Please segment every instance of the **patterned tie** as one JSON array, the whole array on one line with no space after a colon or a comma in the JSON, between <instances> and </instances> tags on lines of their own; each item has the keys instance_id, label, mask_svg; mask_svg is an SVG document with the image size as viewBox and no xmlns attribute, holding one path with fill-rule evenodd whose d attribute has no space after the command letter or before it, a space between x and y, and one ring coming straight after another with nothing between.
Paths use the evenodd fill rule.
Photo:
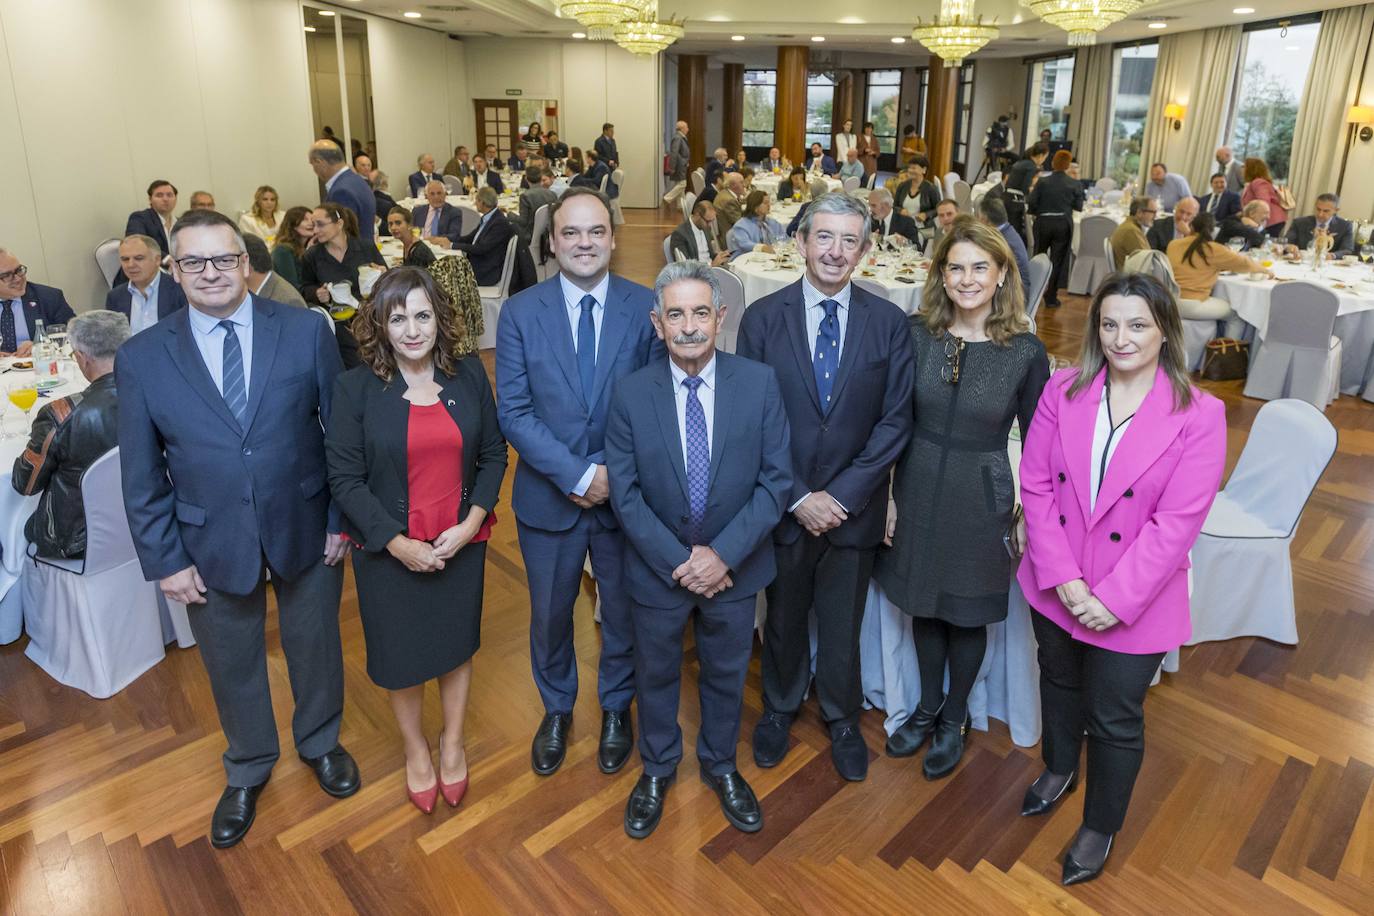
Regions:
<instances>
[{"instance_id":1,"label":"patterned tie","mask_svg":"<svg viewBox=\"0 0 1374 916\"><path fill-rule=\"evenodd\" d=\"M703 382L700 377L687 377L681 382L687 389L685 413L686 463L690 519L690 532L693 545L699 544L706 505L710 462L709 438L704 409L696 393Z\"/></svg>"},{"instance_id":2,"label":"patterned tie","mask_svg":"<svg viewBox=\"0 0 1374 916\"><path fill-rule=\"evenodd\" d=\"M823 414L830 408L832 390L839 363L839 326L837 316L839 304L834 300L828 299L820 303L825 310L825 316L820 323L815 345L813 368Z\"/></svg>"},{"instance_id":3,"label":"patterned tie","mask_svg":"<svg viewBox=\"0 0 1374 916\"><path fill-rule=\"evenodd\" d=\"M219 322L218 326L224 330L222 357L222 397L242 428L247 407L246 390L242 351L233 323L226 319Z\"/></svg>"},{"instance_id":4,"label":"patterned tie","mask_svg":"<svg viewBox=\"0 0 1374 916\"><path fill-rule=\"evenodd\" d=\"M13 301L5 301L0 306L0 351L7 353L13 353L17 350L16 333L16 326L13 308Z\"/></svg>"}]
</instances>

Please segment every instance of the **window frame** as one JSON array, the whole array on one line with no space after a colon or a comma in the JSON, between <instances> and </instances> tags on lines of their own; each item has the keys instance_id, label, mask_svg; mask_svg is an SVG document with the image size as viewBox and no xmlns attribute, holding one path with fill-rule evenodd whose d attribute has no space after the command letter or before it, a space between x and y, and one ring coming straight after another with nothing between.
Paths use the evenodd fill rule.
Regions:
<instances>
[{"instance_id":1,"label":"window frame","mask_svg":"<svg viewBox=\"0 0 1374 916\"><path fill-rule=\"evenodd\" d=\"M870 104L871 90L875 87L890 88L895 86L897 90L897 101L893 132L890 137L894 153L882 152L883 140L889 136L877 133L875 124L875 137L879 139L880 165L882 156L895 156L895 152L900 148L901 131L902 91L903 84L901 67L883 67L864 70L864 85L862 111L863 115L859 122L857 133L862 133L862 124L870 119ZM896 73L896 82L874 82L874 74Z\"/></svg>"},{"instance_id":2,"label":"window frame","mask_svg":"<svg viewBox=\"0 0 1374 916\"><path fill-rule=\"evenodd\" d=\"M1034 67L1038 64L1042 66L1046 63L1059 60L1069 60L1074 62L1076 71L1076 51L1069 50L1023 58L1021 62L1031 68L1026 75L1026 88L1023 107L1024 114L1022 148L1027 149L1038 140L1039 129L1036 127L1034 137L1025 134L1032 129L1033 120L1030 114L1035 113L1034 123L1038 124L1039 106L1032 106L1032 90L1035 84ZM1071 120L1071 113L1066 113L1064 123L1066 140ZM1070 84L1070 100L1072 97L1072 78Z\"/></svg>"},{"instance_id":3,"label":"window frame","mask_svg":"<svg viewBox=\"0 0 1374 916\"><path fill-rule=\"evenodd\" d=\"M743 122L743 117L747 110L747 105L742 105L741 145L747 148L761 146L766 150L776 145L777 116L777 68L754 68L744 70L742 76L742 97L753 86L765 86L771 89L773 116L773 121L766 130L760 129L751 129L748 124ZM771 74L771 81L750 83L749 74ZM767 132L767 144L751 143L750 134L761 135Z\"/></svg>"},{"instance_id":4,"label":"window frame","mask_svg":"<svg viewBox=\"0 0 1374 916\"><path fill-rule=\"evenodd\" d=\"M835 70L814 70L808 69L806 89L806 109L803 121L804 139L804 146L808 156L812 142L820 142L824 151L828 154L832 153L833 134L835 133L834 116L835 91L837 83ZM829 79L831 111L831 123L826 125L825 135L818 140L810 128L810 93L812 88L824 88L824 84L816 85L812 79L817 77Z\"/></svg>"},{"instance_id":5,"label":"window frame","mask_svg":"<svg viewBox=\"0 0 1374 916\"><path fill-rule=\"evenodd\" d=\"M1250 35L1257 32L1264 32L1315 24L1319 27L1318 42L1320 38L1320 27L1322 16L1320 11L1264 20L1244 24L1242 30L1242 42L1235 62L1232 82L1229 90L1227 107L1220 134L1216 139L1217 144L1234 147L1235 122L1240 105ZM1275 181L1280 184L1286 184L1291 176L1285 175L1281 180L1276 173ZM1297 103L1301 105L1301 97L1306 88L1306 76L1302 89L1298 94Z\"/></svg>"},{"instance_id":6,"label":"window frame","mask_svg":"<svg viewBox=\"0 0 1374 916\"><path fill-rule=\"evenodd\" d=\"M1104 164L1103 175L1110 175L1115 163L1113 152L1114 132L1119 94L1120 64L1122 52L1132 48L1153 47L1157 50L1154 57L1157 71L1159 38L1143 38L1137 40L1112 44L1112 82L1109 93L1109 103L1103 160ZM1145 121L1148 125L1151 114L1147 95ZM1099 137L1096 141L1100 144L1104 142L1104 138ZM1130 178L1138 177L1132 174Z\"/></svg>"}]
</instances>

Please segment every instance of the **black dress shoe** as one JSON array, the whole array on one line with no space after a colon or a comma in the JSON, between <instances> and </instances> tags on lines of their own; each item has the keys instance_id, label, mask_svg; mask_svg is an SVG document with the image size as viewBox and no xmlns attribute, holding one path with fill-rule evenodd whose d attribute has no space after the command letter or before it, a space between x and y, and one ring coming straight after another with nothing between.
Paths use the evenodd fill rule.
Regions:
<instances>
[{"instance_id":1,"label":"black dress shoe","mask_svg":"<svg viewBox=\"0 0 1374 916\"><path fill-rule=\"evenodd\" d=\"M624 820L625 831L631 838L642 839L651 834L658 825L668 790L676 776L658 777L642 774L627 802Z\"/></svg>"},{"instance_id":2,"label":"black dress shoe","mask_svg":"<svg viewBox=\"0 0 1374 916\"><path fill-rule=\"evenodd\" d=\"M927 752L923 761L923 774L927 780L936 780L948 775L956 768L962 757L966 735L972 720L966 715L963 721L952 722L942 714L934 729L931 745Z\"/></svg>"},{"instance_id":3,"label":"black dress shoe","mask_svg":"<svg viewBox=\"0 0 1374 916\"><path fill-rule=\"evenodd\" d=\"M885 747L886 754L891 757L906 757L913 756L929 737L938 718L939 710L928 712L920 704L911 716L891 735L887 739Z\"/></svg>"},{"instance_id":4,"label":"black dress shoe","mask_svg":"<svg viewBox=\"0 0 1374 916\"><path fill-rule=\"evenodd\" d=\"M545 714L532 742L531 754L532 766L535 773L542 776L552 775L561 765L566 755L567 736L571 726L572 718L570 714Z\"/></svg>"},{"instance_id":5,"label":"black dress shoe","mask_svg":"<svg viewBox=\"0 0 1374 916\"><path fill-rule=\"evenodd\" d=\"M850 724L842 724L831 727L831 757L837 772L846 780L856 782L866 779L868 768L868 747L857 726Z\"/></svg>"},{"instance_id":6,"label":"black dress shoe","mask_svg":"<svg viewBox=\"0 0 1374 916\"><path fill-rule=\"evenodd\" d=\"M737 770L719 777L702 770L701 780L716 793L721 803L722 811L730 824L741 831L750 833L759 831L763 825L761 807L752 789Z\"/></svg>"},{"instance_id":7,"label":"black dress shoe","mask_svg":"<svg viewBox=\"0 0 1374 916\"><path fill-rule=\"evenodd\" d=\"M1070 852L1066 853L1063 865L1061 884L1065 886L1091 881L1100 875L1104 867L1114 840L1114 835L1109 835L1100 860L1089 863L1081 863L1074 858L1071 845Z\"/></svg>"},{"instance_id":8,"label":"black dress shoe","mask_svg":"<svg viewBox=\"0 0 1374 916\"><path fill-rule=\"evenodd\" d=\"M348 752L340 745L336 745L333 749L320 757L312 758L301 757L299 758L313 769L321 787L328 794L337 798L345 798L357 792L361 786L361 779L356 763Z\"/></svg>"},{"instance_id":9,"label":"black dress shoe","mask_svg":"<svg viewBox=\"0 0 1374 916\"><path fill-rule=\"evenodd\" d=\"M1033 785L1026 790L1021 811L1021 816L1038 816L1050 812L1065 795L1071 792L1076 788L1077 780L1077 771L1075 771L1061 787L1058 793L1052 798L1044 798L1035 792Z\"/></svg>"},{"instance_id":10,"label":"black dress shoe","mask_svg":"<svg viewBox=\"0 0 1374 916\"><path fill-rule=\"evenodd\" d=\"M1061 304L1058 300L1046 300L1042 304L1047 308L1059 308Z\"/></svg>"},{"instance_id":11,"label":"black dress shoe","mask_svg":"<svg viewBox=\"0 0 1374 916\"><path fill-rule=\"evenodd\" d=\"M619 712L604 710L598 753L598 766L602 773L611 774L619 771L625 764L630 755L633 744L633 732L629 710Z\"/></svg>"},{"instance_id":12,"label":"black dress shoe","mask_svg":"<svg viewBox=\"0 0 1374 916\"><path fill-rule=\"evenodd\" d=\"M226 787L213 813L211 826L210 841L213 847L222 849L235 845L247 834L255 819L257 799L266 783L250 787Z\"/></svg>"},{"instance_id":13,"label":"black dress shoe","mask_svg":"<svg viewBox=\"0 0 1374 916\"><path fill-rule=\"evenodd\" d=\"M781 713L765 711L756 726L753 736L753 751L756 764L763 768L775 767L783 760L788 750L788 740L792 717Z\"/></svg>"}]
</instances>

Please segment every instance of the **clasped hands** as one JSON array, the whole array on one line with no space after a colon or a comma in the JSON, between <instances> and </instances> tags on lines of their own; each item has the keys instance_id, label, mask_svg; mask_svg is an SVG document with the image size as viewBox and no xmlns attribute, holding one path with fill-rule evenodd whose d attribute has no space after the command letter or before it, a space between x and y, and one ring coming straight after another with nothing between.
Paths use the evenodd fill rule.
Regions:
<instances>
[{"instance_id":1,"label":"clasped hands","mask_svg":"<svg viewBox=\"0 0 1374 916\"><path fill-rule=\"evenodd\" d=\"M827 491L813 491L792 512L797 521L811 536L818 536L838 526L848 519L848 513Z\"/></svg>"},{"instance_id":2,"label":"clasped hands","mask_svg":"<svg viewBox=\"0 0 1374 916\"><path fill-rule=\"evenodd\" d=\"M727 566L711 547L703 545L695 545L687 560L673 571L673 577L676 582L695 594L710 598L731 587L733 583L729 576Z\"/></svg>"},{"instance_id":3,"label":"clasped hands","mask_svg":"<svg viewBox=\"0 0 1374 916\"><path fill-rule=\"evenodd\" d=\"M196 566L193 564L158 581L160 589L166 597L186 605L206 603L207 587ZM350 543L340 534L327 532L323 554L324 563L329 566L337 565L350 551Z\"/></svg>"},{"instance_id":4,"label":"clasped hands","mask_svg":"<svg viewBox=\"0 0 1374 916\"><path fill-rule=\"evenodd\" d=\"M598 464L595 468L592 480L584 494L580 495L573 493L569 494L569 499L582 509L590 509L607 501L609 497L609 489L607 466Z\"/></svg>"},{"instance_id":5,"label":"clasped hands","mask_svg":"<svg viewBox=\"0 0 1374 916\"><path fill-rule=\"evenodd\" d=\"M1119 619L1094 595L1081 577L1055 587L1061 602L1082 625L1094 631L1103 631L1119 623Z\"/></svg>"},{"instance_id":6,"label":"clasped hands","mask_svg":"<svg viewBox=\"0 0 1374 916\"><path fill-rule=\"evenodd\" d=\"M402 534L397 534L386 545L387 551L413 572L430 572L442 570L446 561L456 555L476 534L485 518L485 511L473 506L464 521L446 529L431 542L409 538Z\"/></svg>"}]
</instances>

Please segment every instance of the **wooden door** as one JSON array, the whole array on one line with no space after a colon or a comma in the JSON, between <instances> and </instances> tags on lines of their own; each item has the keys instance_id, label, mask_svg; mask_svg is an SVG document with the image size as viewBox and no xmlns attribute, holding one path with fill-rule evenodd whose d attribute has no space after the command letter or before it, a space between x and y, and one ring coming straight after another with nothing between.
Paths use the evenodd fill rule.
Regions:
<instances>
[{"instance_id":1,"label":"wooden door","mask_svg":"<svg viewBox=\"0 0 1374 916\"><path fill-rule=\"evenodd\" d=\"M518 101L503 99L474 99L478 150L484 150L487 145L495 145L502 162L489 164L499 172L504 166L505 161L511 157L522 129L518 122Z\"/></svg>"}]
</instances>

